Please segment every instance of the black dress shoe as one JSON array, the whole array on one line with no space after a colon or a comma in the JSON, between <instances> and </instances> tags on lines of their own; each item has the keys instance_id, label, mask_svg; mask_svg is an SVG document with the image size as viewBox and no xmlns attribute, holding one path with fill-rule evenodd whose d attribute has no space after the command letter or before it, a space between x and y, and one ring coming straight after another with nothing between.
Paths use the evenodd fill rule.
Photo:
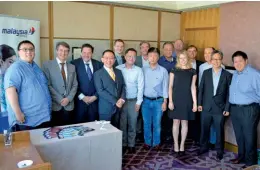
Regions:
<instances>
[{"instance_id":1,"label":"black dress shoe","mask_svg":"<svg viewBox=\"0 0 260 170\"><path fill-rule=\"evenodd\" d=\"M185 151L179 151L179 156L184 156L185 155Z\"/></svg>"},{"instance_id":2,"label":"black dress shoe","mask_svg":"<svg viewBox=\"0 0 260 170\"><path fill-rule=\"evenodd\" d=\"M199 156L203 154L209 152L206 150L199 150L196 154L196 156Z\"/></svg>"},{"instance_id":3,"label":"black dress shoe","mask_svg":"<svg viewBox=\"0 0 260 170\"><path fill-rule=\"evenodd\" d=\"M145 143L143 147L145 150L149 150L150 148L150 146L146 144Z\"/></svg>"},{"instance_id":4,"label":"black dress shoe","mask_svg":"<svg viewBox=\"0 0 260 170\"><path fill-rule=\"evenodd\" d=\"M122 150L123 152L124 155L126 153L127 149L126 145L125 147L124 145Z\"/></svg>"},{"instance_id":5,"label":"black dress shoe","mask_svg":"<svg viewBox=\"0 0 260 170\"><path fill-rule=\"evenodd\" d=\"M156 145L156 147L155 145L153 149L157 151L160 151L161 149L160 145Z\"/></svg>"},{"instance_id":6,"label":"black dress shoe","mask_svg":"<svg viewBox=\"0 0 260 170\"><path fill-rule=\"evenodd\" d=\"M232 159L229 161L233 164L238 164L243 161L243 158L235 158L237 159Z\"/></svg>"},{"instance_id":7,"label":"black dress shoe","mask_svg":"<svg viewBox=\"0 0 260 170\"><path fill-rule=\"evenodd\" d=\"M213 144L209 143L209 148L210 150L214 150L215 148L215 144Z\"/></svg>"},{"instance_id":8,"label":"black dress shoe","mask_svg":"<svg viewBox=\"0 0 260 170\"><path fill-rule=\"evenodd\" d=\"M218 161L219 161L223 159L223 154L219 153L218 152L216 157Z\"/></svg>"},{"instance_id":9,"label":"black dress shoe","mask_svg":"<svg viewBox=\"0 0 260 170\"><path fill-rule=\"evenodd\" d=\"M133 154L137 153L136 152L136 151L135 147L129 147L128 149L128 153Z\"/></svg>"}]
</instances>

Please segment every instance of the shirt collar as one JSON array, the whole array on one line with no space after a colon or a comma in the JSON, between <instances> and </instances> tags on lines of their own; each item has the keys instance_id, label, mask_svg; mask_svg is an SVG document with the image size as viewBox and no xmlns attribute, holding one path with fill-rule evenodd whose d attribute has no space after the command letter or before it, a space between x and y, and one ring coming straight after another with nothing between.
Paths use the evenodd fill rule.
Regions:
<instances>
[{"instance_id":1,"label":"shirt collar","mask_svg":"<svg viewBox=\"0 0 260 170\"><path fill-rule=\"evenodd\" d=\"M92 65L92 63L91 59L87 62L83 60L84 64L87 64Z\"/></svg>"},{"instance_id":2,"label":"shirt collar","mask_svg":"<svg viewBox=\"0 0 260 170\"><path fill-rule=\"evenodd\" d=\"M159 68L159 64L157 63L156 67L154 69L152 68L151 67L149 63L149 67L151 70L158 70Z\"/></svg>"},{"instance_id":3,"label":"shirt collar","mask_svg":"<svg viewBox=\"0 0 260 170\"><path fill-rule=\"evenodd\" d=\"M123 65L122 63L122 68L124 68L129 69L126 67L126 63L124 63ZM134 63L131 68L132 69L136 68L135 67Z\"/></svg>"},{"instance_id":4,"label":"shirt collar","mask_svg":"<svg viewBox=\"0 0 260 170\"><path fill-rule=\"evenodd\" d=\"M168 61L165 56L162 56L164 61L167 62L173 62L174 60L174 58L172 56L172 61Z\"/></svg>"},{"instance_id":5,"label":"shirt collar","mask_svg":"<svg viewBox=\"0 0 260 170\"><path fill-rule=\"evenodd\" d=\"M58 63L59 64L63 63L58 59L60 58L56 57L56 60ZM66 64L67 61L63 62Z\"/></svg>"},{"instance_id":6,"label":"shirt collar","mask_svg":"<svg viewBox=\"0 0 260 170\"><path fill-rule=\"evenodd\" d=\"M250 67L249 64L247 64L244 69L240 72L236 70L235 73L240 75L241 74L247 74L248 72L248 68Z\"/></svg>"},{"instance_id":7,"label":"shirt collar","mask_svg":"<svg viewBox=\"0 0 260 170\"><path fill-rule=\"evenodd\" d=\"M35 64L34 60L32 63L30 63L19 58L20 61L28 65L32 66L36 65Z\"/></svg>"},{"instance_id":8,"label":"shirt collar","mask_svg":"<svg viewBox=\"0 0 260 170\"><path fill-rule=\"evenodd\" d=\"M113 67L111 68L109 68L104 65L105 66L103 66L106 71L109 72L112 70L113 72Z\"/></svg>"},{"instance_id":9,"label":"shirt collar","mask_svg":"<svg viewBox=\"0 0 260 170\"><path fill-rule=\"evenodd\" d=\"M222 71L222 66L217 74L216 72L215 72L213 68L212 69L212 73L216 75L220 75Z\"/></svg>"},{"instance_id":10,"label":"shirt collar","mask_svg":"<svg viewBox=\"0 0 260 170\"><path fill-rule=\"evenodd\" d=\"M123 55L121 55L116 52L115 53L116 57L121 57Z\"/></svg>"}]
</instances>

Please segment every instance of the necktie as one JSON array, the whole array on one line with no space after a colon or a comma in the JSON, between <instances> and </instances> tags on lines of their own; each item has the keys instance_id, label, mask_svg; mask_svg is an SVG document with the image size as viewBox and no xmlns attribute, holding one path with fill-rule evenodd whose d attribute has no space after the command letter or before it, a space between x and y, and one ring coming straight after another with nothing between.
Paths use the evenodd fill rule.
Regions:
<instances>
[{"instance_id":1,"label":"necktie","mask_svg":"<svg viewBox=\"0 0 260 170\"><path fill-rule=\"evenodd\" d=\"M115 81L115 75L113 71L114 70L109 70L109 74L111 78Z\"/></svg>"},{"instance_id":2,"label":"necktie","mask_svg":"<svg viewBox=\"0 0 260 170\"><path fill-rule=\"evenodd\" d=\"M90 68L89 63L86 64L87 68L87 72L89 80L93 79L92 78L92 72Z\"/></svg>"},{"instance_id":3,"label":"necktie","mask_svg":"<svg viewBox=\"0 0 260 170\"><path fill-rule=\"evenodd\" d=\"M61 72L65 85L66 83L66 76L64 68L65 63L60 63L61 65Z\"/></svg>"}]
</instances>

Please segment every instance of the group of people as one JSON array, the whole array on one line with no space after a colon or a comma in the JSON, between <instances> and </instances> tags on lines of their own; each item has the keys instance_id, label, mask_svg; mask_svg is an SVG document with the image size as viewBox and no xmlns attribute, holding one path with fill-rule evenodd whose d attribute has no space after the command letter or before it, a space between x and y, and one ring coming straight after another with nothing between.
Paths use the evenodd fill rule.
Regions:
<instances>
[{"instance_id":1,"label":"group of people","mask_svg":"<svg viewBox=\"0 0 260 170\"><path fill-rule=\"evenodd\" d=\"M248 64L248 58L245 52L237 51L231 56L235 69L233 76L227 71L222 63L223 53L211 47L205 48L204 53L206 63L196 60L197 48L191 44L187 49L183 51L183 42L179 39L174 42L164 42L163 47L163 56L160 57L160 50L150 46L149 42L141 41L140 46L141 56L137 56L137 52L133 47L124 51L124 41L118 38L114 43L114 50L105 50L102 55L101 62L92 58L94 50L93 46L89 44L83 44L81 50L81 58L69 62L67 61L70 50L70 46L65 42L59 42L56 46L56 58L43 64L42 69L33 61L35 54L34 44L27 40L19 43L18 48L19 59L10 66L4 75L4 88L6 92L6 99L9 123L17 130L27 130L45 127L56 126L87 122L98 120L108 120L114 126L123 131L123 153L127 150L131 153L135 152L136 135L143 132L145 149L155 148L160 151L160 144L167 138L173 136L173 151L176 156L185 154L185 143L187 135L201 146L197 156L208 152L211 143L215 143L217 154L216 158L221 161L224 151L224 129L225 117L230 115L233 124L238 146L238 157L230 162L237 163L244 161L249 166L257 163L257 127L260 116L260 72ZM212 141L210 136L215 132L217 138ZM179 144L179 135L181 139Z\"/></svg>"}]
</instances>

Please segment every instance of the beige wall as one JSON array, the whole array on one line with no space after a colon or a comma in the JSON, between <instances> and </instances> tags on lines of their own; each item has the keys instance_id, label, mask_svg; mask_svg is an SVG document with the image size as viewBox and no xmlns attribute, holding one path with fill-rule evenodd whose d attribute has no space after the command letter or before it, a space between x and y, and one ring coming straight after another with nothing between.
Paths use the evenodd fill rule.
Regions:
<instances>
[{"instance_id":1,"label":"beige wall","mask_svg":"<svg viewBox=\"0 0 260 170\"><path fill-rule=\"evenodd\" d=\"M0 14L3 14L18 17L33 19L41 21L40 22L40 49L41 62L49 59L49 46L48 48L49 40L49 31L48 10L48 2L0 2Z\"/></svg>"},{"instance_id":2,"label":"beige wall","mask_svg":"<svg viewBox=\"0 0 260 170\"><path fill-rule=\"evenodd\" d=\"M158 18L159 11L124 7L105 5L103 4L71 2L60 2L0 2L0 14L4 14L39 20L41 24L41 42L41 63L55 56L55 44L59 41L65 41L69 43L71 47L79 47L84 43L92 43L97 50L95 54L97 59L100 58L101 51L113 46L113 41L119 38L125 40L125 48L135 48L139 52L139 44L141 40L149 40L152 46L157 47L159 41L172 41L180 37L180 14L168 12L161 12L161 18ZM158 25L160 20L162 25Z\"/></svg>"}]
</instances>

